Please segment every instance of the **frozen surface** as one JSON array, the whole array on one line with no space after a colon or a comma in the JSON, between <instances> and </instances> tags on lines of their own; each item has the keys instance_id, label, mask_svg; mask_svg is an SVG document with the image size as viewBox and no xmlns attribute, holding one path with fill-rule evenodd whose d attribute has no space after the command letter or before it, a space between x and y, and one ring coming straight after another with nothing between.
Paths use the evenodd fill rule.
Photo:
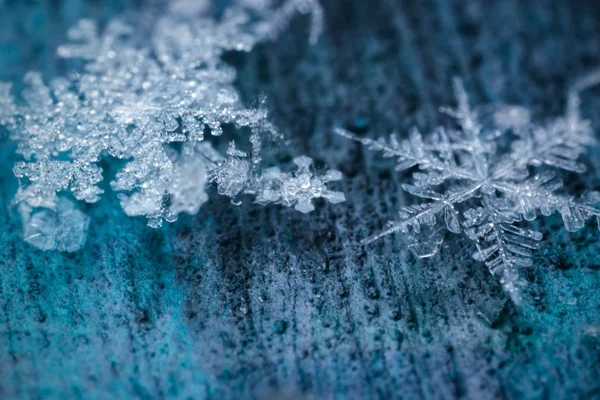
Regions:
<instances>
[{"instance_id":1,"label":"frozen surface","mask_svg":"<svg viewBox=\"0 0 600 400\"><path fill-rule=\"evenodd\" d=\"M590 1L434 1L324 1L325 33L313 48L307 41L311 17L293 18L290 32L246 55L229 57L238 68L240 94L249 99L263 91L272 101L279 128L289 130L297 148L345 174L336 187L346 194L346 204L323 204L306 216L292 209L248 204L233 208L227 198L211 197L195 217L187 216L157 230L147 229L143 220L127 217L118 205L119 199L108 190L101 203L81 208L91 217L84 251L67 254L39 251L22 241L18 211L7 207L18 186L12 172L14 146L2 141L0 172L0 351L0 398L233 398L401 398L405 399L592 398L600 396L600 248L597 230L591 228L567 235L559 215L534 223L546 235L532 267L522 272L528 284L521 306L515 306L504 293L499 282L471 258L471 246L457 237L448 237L435 257L417 261L403 243L392 235L365 248L358 243L396 215L398 208L414 202L401 188L407 177L393 172L394 160L386 160L331 132L338 125L370 139L395 130L405 140L412 125L427 131L439 125L439 107L453 103L451 77L460 75L474 103L517 104L530 108L533 120L556 117L564 111L567 87L600 63L600 10ZM105 19L117 12L106 3L68 1L35 7L4 0L0 17L0 77L13 80L32 67L45 65L44 74L63 72L50 51L65 40L60 35L81 16ZM584 175L568 175L564 182L570 193L599 190L600 152L596 146L587 160L590 170ZM582 97L582 115L600 128L600 90L591 90ZM101 164L108 176L115 175L121 166Z\"/></svg>"}]
</instances>

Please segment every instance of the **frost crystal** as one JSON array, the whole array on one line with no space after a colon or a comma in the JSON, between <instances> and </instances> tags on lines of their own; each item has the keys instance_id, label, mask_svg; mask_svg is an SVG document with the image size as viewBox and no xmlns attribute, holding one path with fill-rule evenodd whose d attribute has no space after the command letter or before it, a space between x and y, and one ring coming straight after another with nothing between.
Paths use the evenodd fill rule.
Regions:
<instances>
[{"instance_id":1,"label":"frost crystal","mask_svg":"<svg viewBox=\"0 0 600 400\"><path fill-rule=\"evenodd\" d=\"M388 229L362 241L367 244L392 233L402 232L410 249L417 257L424 258L436 255L443 241L443 230L464 234L478 247L474 258L485 263L492 274L498 275L505 290L517 302L524 282L518 275L519 268L532 266L532 250L538 249L542 234L519 226L522 221L532 221L540 215L547 216L555 212L560 213L567 231L572 232L582 228L588 219L596 217L600 230L600 209L595 207L600 201L600 193L590 192L579 198L557 192L564 184L555 176L558 169L582 174L586 167L577 160L592 142L592 132L589 122L581 119L579 113L579 92L600 82L600 71L576 83L570 93L566 115L543 125L531 123L528 110L518 107L503 107L496 110L491 123L484 125L477 112L471 109L466 93L460 80L454 82L458 108L441 110L456 120L457 129L439 128L425 140L415 128L407 140L399 141L394 134L387 140L362 138L342 129L336 129L337 134L358 141L370 149L382 152L385 157L396 158L398 172L417 166L419 171L413 173L414 184L402 184L404 191L428 201L423 203L401 208L398 220L390 222Z\"/></svg>"},{"instance_id":2,"label":"frost crystal","mask_svg":"<svg viewBox=\"0 0 600 400\"><path fill-rule=\"evenodd\" d=\"M24 235L24 240L37 247L43 250L52 250L57 249L61 251L74 251L80 248L85 242L87 229L89 224L89 217L78 210L76 210L73 203L63 198L57 200L56 210L50 210L46 209L33 213L31 208L24 204L20 204L20 211L25 222Z\"/></svg>"},{"instance_id":3,"label":"frost crystal","mask_svg":"<svg viewBox=\"0 0 600 400\"><path fill-rule=\"evenodd\" d=\"M326 190L325 183L341 178L335 170L320 177L313 175L308 158L298 158L299 172L283 173L273 169L261 170L261 147L264 140L278 140L283 136L270 121L263 101L255 108L244 107L234 86L237 71L221 59L226 51L250 51L257 42L280 32L293 13L313 13L311 40L315 41L321 29L322 9L316 0L288 0L276 11L266 2L229 8L219 21L201 14L210 8L208 2L181 0L171 4L169 11L151 24L128 23L126 19L114 19L102 31L93 20L83 20L67 33L71 42L58 48L60 57L83 59L85 70L68 78L55 78L47 85L38 73L29 73L24 77L28 88L22 92L22 103L13 102L9 84L0 84L0 124L7 128L18 145L17 152L25 158L14 166L14 172L21 184L14 200L23 210L26 240L39 248L75 251L82 243L88 220L71 207L68 212L58 193L69 190L76 199L92 203L97 202L104 191L97 185L104 179L98 161L107 157L126 160L109 186L119 193L120 204L128 216L146 216L151 227L160 227L163 220L174 221L182 211L194 215L207 200L206 186L215 183L219 193L237 199L241 195L253 195L260 204L277 203L305 212L312 210L311 198L323 197L335 203L343 200L343 194ZM206 135L221 136L224 124L249 130L252 153L250 157L231 146L226 158L204 141ZM64 231L68 238L61 240Z\"/></svg>"},{"instance_id":4,"label":"frost crystal","mask_svg":"<svg viewBox=\"0 0 600 400\"><path fill-rule=\"evenodd\" d=\"M324 25L324 12L322 7L318 0L289 0L280 8L274 12L271 12L269 18L262 18L268 22L263 24L258 28L262 33L272 38L277 37L288 24L292 17L298 13L311 15L311 27L309 40L311 44L315 44L323 31ZM241 0L256 9L263 10L268 10L267 5L272 2L269 0Z\"/></svg>"},{"instance_id":5,"label":"frost crystal","mask_svg":"<svg viewBox=\"0 0 600 400\"><path fill-rule=\"evenodd\" d=\"M341 172L334 170L329 171L323 175L318 175L311 170L313 160L305 156L294 158L294 163L298 166L298 170L291 173L282 173L277 166L266 171L263 177L263 184L258 192L257 199L258 203L265 203L272 202L284 205L288 207L294 206L295 209L303 213L307 213L315 209L311 199L318 198L324 198L335 204L345 201L345 195L341 192L327 190L325 183L342 179Z\"/></svg>"},{"instance_id":6,"label":"frost crystal","mask_svg":"<svg viewBox=\"0 0 600 400\"><path fill-rule=\"evenodd\" d=\"M313 160L305 156L295 158L294 163L298 166L298 170L290 173L282 172L279 167L272 167L262 171L257 171L252 167L256 164L256 160L235 148L235 144L231 142L226 160L213 152L210 148L204 147L203 151L211 172L210 181L215 183L220 194L228 196L235 200L239 195L253 195L258 203L265 205L271 203L292 207L305 214L315 209L311 199L324 198L335 204L345 201L345 195L341 192L328 190L325 183L341 180L342 176L340 171L331 170L322 175L316 173L312 167Z\"/></svg>"}]
</instances>

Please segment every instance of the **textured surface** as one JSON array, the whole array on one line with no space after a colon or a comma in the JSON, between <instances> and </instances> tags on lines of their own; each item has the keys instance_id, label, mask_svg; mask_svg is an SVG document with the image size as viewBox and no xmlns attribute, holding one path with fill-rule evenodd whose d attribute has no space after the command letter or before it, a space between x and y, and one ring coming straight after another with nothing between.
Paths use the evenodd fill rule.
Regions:
<instances>
[{"instance_id":1,"label":"textured surface","mask_svg":"<svg viewBox=\"0 0 600 400\"><path fill-rule=\"evenodd\" d=\"M90 235L84 251L72 255L37 251L20 240L16 213L7 206L18 185L11 172L13 146L3 139L0 161L0 397L5 398L405 398L533 398L545 399L600 398L600 234L592 227L569 237L557 216L538 226L548 236L532 269L524 273L530 285L521 307L514 307L482 265L471 260L467 242L449 240L438 256L426 261L415 261L396 236L363 248L357 243L395 214L396 206L410 202L399 186L407 177L392 173L391 164L330 133L333 126L345 126L373 138L395 129L402 137L413 123L427 130L439 122L438 107L452 102L451 76L461 75L474 101L531 105L536 117L554 116L563 111L566 85L600 63L600 5L594 1L355 0L325 1L327 32L316 47L307 46L306 20L299 17L277 42L263 45L245 57L230 56L240 71L239 87L249 100L262 91L268 95L279 126L289 132L297 154L306 153L343 171L346 179L335 188L345 190L348 202L338 205L323 204L308 216L280 207L234 206L214 193L198 214L155 231L146 227L144 220L125 217L113 194L84 210L91 216ZM64 67L54 61L51 49L63 40L65 28L82 15L105 18L119 10L104 2L31 5L7 1L0 5L0 79L17 79L25 68L38 67L49 75ZM584 180L568 176L572 191L599 188L600 152L596 147L588 161L593 167ZM600 89L585 94L583 113L600 128ZM103 165L110 176L116 167Z\"/></svg>"}]
</instances>

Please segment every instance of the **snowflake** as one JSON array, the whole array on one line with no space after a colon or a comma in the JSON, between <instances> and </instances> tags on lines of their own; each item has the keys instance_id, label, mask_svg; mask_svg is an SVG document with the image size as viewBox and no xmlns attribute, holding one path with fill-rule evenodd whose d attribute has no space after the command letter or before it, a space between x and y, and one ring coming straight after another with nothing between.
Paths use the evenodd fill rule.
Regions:
<instances>
[{"instance_id":1,"label":"snowflake","mask_svg":"<svg viewBox=\"0 0 600 400\"><path fill-rule=\"evenodd\" d=\"M171 223L183 212L195 215L208 198L205 187L214 182L219 193L237 199L241 195L253 195L260 204L275 203L307 212L313 208L310 199L321 196L333 202L343 201L343 194L326 190L325 183L341 178L335 170L323 176L313 175L307 158L299 158L297 174L261 168L261 150L263 140L280 141L283 136L269 120L264 99L253 109L243 105L234 86L237 71L221 59L224 53L230 51L248 52L260 41L270 37L288 21L292 11L314 14L311 39L320 32L321 7L315 0L288 0L280 9L272 10L269 4L231 7L219 20L202 15L210 7L208 2L181 0L171 4L168 12L151 23L145 17L142 24L122 18L114 19L101 31L93 20L84 20L67 32L71 42L58 48L60 57L82 59L85 64L84 70L67 78L54 78L47 86L39 73L27 73L21 105L12 100L9 84L0 84L0 123L8 129L17 144L17 152L25 159L15 164L14 171L21 183L13 202L19 205L25 226L25 239L39 248L73 251L83 245L81 238L88 224L82 222L79 212L67 207L59 193L69 190L76 199L90 203L97 202L104 191L98 185L104 179L98 161L107 157L126 161L109 186L118 193L121 206L128 216L146 216L151 227L160 227L164 219ZM205 141L205 135L220 136L224 123L249 130L252 153L251 158L232 147L224 158ZM61 232L70 232L68 238L60 239Z\"/></svg>"},{"instance_id":2,"label":"snowflake","mask_svg":"<svg viewBox=\"0 0 600 400\"><path fill-rule=\"evenodd\" d=\"M361 138L343 129L336 129L337 134L361 143L369 149L382 152L385 157L396 158L398 172L418 166L418 171L413 173L413 184L402 184L403 190L428 202L400 208L398 220L390 222L388 229L362 241L366 244L396 232L402 233L411 251L419 258L427 258L437 254L442 244L444 229L453 233L461 233L474 242L477 249L474 258L485 263L492 274L498 275L505 291L517 302L524 284L518 273L519 268L532 266L532 250L538 249L542 233L519 226L522 221L534 221L539 215L548 216L555 212L560 213L567 231L572 232L582 228L588 219L596 216L600 230L600 209L593 207L600 202L600 193L590 192L579 198L565 194L556 193L564 184L556 175L556 170L584 173L586 167L577 160L592 142L592 132L589 122L580 118L579 107L579 92L600 82L600 71L578 82L570 92L566 115L543 125L531 123L528 109L510 106L497 108L490 123L484 124L478 113L471 109L466 93L460 80L454 80L458 109L441 109L457 122L456 129L439 128L426 139L414 128L407 139L400 141L392 134L389 140Z\"/></svg>"},{"instance_id":3,"label":"snowflake","mask_svg":"<svg viewBox=\"0 0 600 400\"><path fill-rule=\"evenodd\" d=\"M312 167L313 160L305 156L298 157L293 160L299 170L290 173L282 172L279 167L272 167L262 171L257 171L251 166L256 165L256 161L246 153L240 151L235 148L235 144L231 142L227 158L223 158L213 152L211 148L206 146L201 150L205 156L211 172L210 182L216 183L219 194L228 196L235 200L239 195L251 195L255 196L257 203L265 205L271 203L292 207L304 214L314 210L312 199L323 198L334 204L345 201L345 195L341 192L328 190L326 186L328 182L342 180L341 172L332 169L323 174L317 174Z\"/></svg>"}]
</instances>

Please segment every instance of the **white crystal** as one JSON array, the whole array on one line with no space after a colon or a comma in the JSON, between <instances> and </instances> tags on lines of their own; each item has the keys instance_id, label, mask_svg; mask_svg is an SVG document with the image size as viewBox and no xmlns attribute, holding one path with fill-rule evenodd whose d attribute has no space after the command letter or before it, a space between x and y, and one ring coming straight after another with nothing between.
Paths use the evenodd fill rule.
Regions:
<instances>
[{"instance_id":1,"label":"white crystal","mask_svg":"<svg viewBox=\"0 0 600 400\"><path fill-rule=\"evenodd\" d=\"M42 250L56 250L70 252L79 250L85 243L90 218L75 208L73 203L61 197L57 203L56 210L44 209L40 211L32 213L31 207L25 206L20 209L24 219L24 240L36 247Z\"/></svg>"}]
</instances>

